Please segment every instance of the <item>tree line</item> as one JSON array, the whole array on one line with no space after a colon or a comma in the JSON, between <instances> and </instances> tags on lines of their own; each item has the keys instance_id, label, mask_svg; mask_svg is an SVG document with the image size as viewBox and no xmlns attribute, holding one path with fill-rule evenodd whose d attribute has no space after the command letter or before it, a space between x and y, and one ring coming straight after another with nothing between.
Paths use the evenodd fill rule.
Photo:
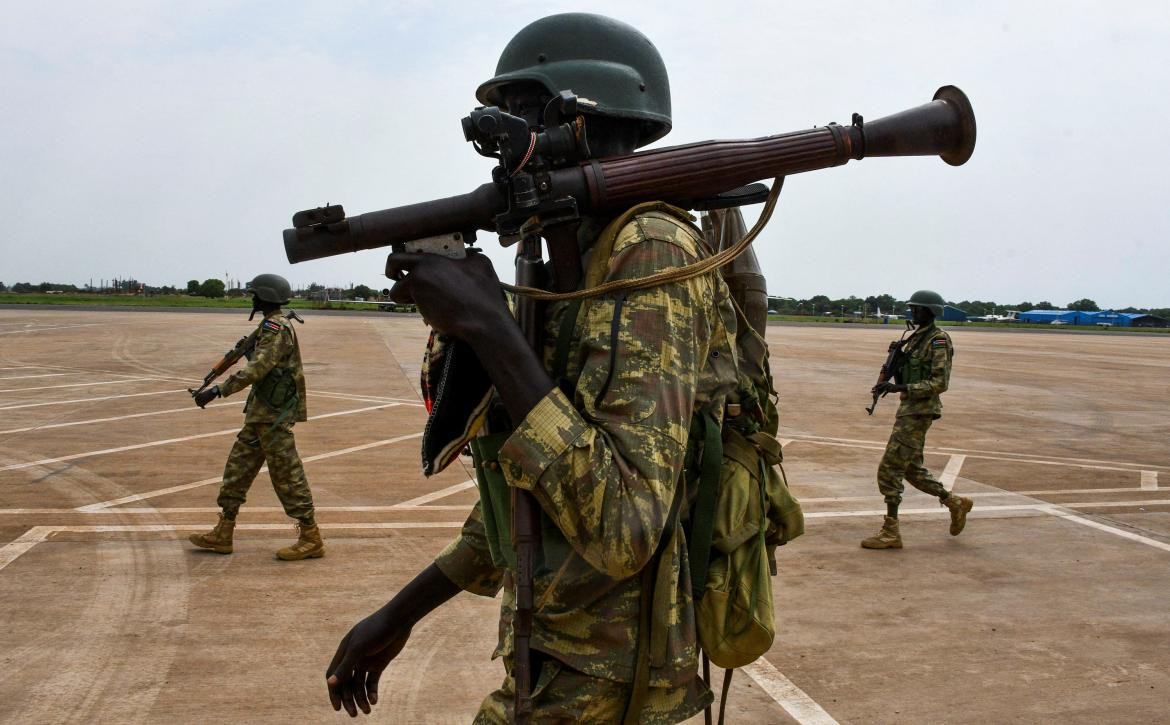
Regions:
<instances>
[{"instance_id":1,"label":"tree line","mask_svg":"<svg viewBox=\"0 0 1170 725\"><path fill-rule=\"evenodd\" d=\"M871 316L878 314L903 314L907 302L886 294L863 297L853 296L833 299L824 294L802 299L774 295L768 298L769 312L776 314L838 317ZM227 288L223 280L213 278L202 281L191 279L183 289L168 285L158 286L141 283L135 279L115 280L100 290L90 286L46 282L36 283L21 282L7 286L0 280L0 292L29 293L83 293L87 292L142 293L150 295L184 294L214 299L245 294L242 288ZM947 301L948 305L958 308L970 316L983 316L1018 311L1065 309L1083 311L1096 311L1101 308L1093 299L1083 298L1059 307L1048 301L1027 301L1011 304L977 300ZM325 293L332 299L378 299L380 291L363 284L351 285L347 288L331 288L314 282L294 291L294 296L304 298L322 297ZM1113 310L1117 312L1132 312L1150 314L1170 319L1170 308L1139 308L1130 306Z\"/></svg>"},{"instance_id":2,"label":"tree line","mask_svg":"<svg viewBox=\"0 0 1170 725\"><path fill-rule=\"evenodd\" d=\"M804 299L778 296L768 297L768 311L774 314L838 317L873 316L879 314L902 314L906 308L906 300L900 300L888 294L863 297L852 296L834 299L824 295L817 295ZM983 316L1018 311L1065 309L1083 311L1097 311L1101 309L1093 299L1083 298L1060 307L1048 301L1031 302L1027 301L1011 304L977 300L947 301L948 305L955 307L970 316ZM1132 306L1113 310L1117 312L1135 312L1170 318L1170 308L1139 308Z\"/></svg>"}]
</instances>

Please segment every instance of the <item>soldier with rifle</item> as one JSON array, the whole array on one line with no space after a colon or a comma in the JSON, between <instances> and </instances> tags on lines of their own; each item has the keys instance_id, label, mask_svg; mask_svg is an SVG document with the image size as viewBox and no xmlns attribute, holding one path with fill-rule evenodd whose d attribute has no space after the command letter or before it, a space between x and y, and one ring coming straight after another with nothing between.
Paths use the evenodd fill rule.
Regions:
<instances>
[{"instance_id":1,"label":"soldier with rifle","mask_svg":"<svg viewBox=\"0 0 1170 725\"><path fill-rule=\"evenodd\" d=\"M878 488L884 497L887 509L882 528L877 534L862 541L861 546L868 549L899 549L903 546L899 528L898 510L902 497L904 478L916 488L937 498L950 512L950 535L961 533L973 504L971 499L949 492L923 465L925 437L933 422L941 417L942 405L940 395L948 389L954 350L950 336L935 324L935 319L942 315L944 302L938 293L922 289L911 296L909 304L915 331L908 339L891 344L889 358L882 371L883 379L872 390L875 406L879 397L898 392L901 400L893 429L877 473Z\"/></svg>"},{"instance_id":2,"label":"soldier with rifle","mask_svg":"<svg viewBox=\"0 0 1170 725\"><path fill-rule=\"evenodd\" d=\"M276 556L284 561L323 557L325 549L315 518L312 496L291 430L295 423L307 420L306 388L298 341L290 319L304 322L292 312L285 316L281 308L291 300L292 290L286 279L274 274L262 274L250 281L245 290L253 295L253 307L250 321L258 311L264 316L256 330L243 340L209 373L200 389L190 391L201 409L217 397L227 397L250 386L244 410L245 422L228 456L217 502L222 510L219 521L211 531L192 535L188 538L195 546L224 554L232 554L234 528L238 512L255 477L266 462L274 489L287 515L297 521L299 536L296 542L277 551ZM209 384L243 355L249 363L216 386Z\"/></svg>"}]
</instances>

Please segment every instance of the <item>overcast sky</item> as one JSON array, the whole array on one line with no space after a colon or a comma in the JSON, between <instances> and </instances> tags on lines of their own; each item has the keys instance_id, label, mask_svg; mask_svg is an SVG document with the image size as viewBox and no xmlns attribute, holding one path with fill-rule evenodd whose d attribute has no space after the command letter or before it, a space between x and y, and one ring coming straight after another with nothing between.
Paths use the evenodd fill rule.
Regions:
<instances>
[{"instance_id":1,"label":"overcast sky","mask_svg":"<svg viewBox=\"0 0 1170 725\"><path fill-rule=\"evenodd\" d=\"M940 85L956 84L970 96L978 119L978 145L968 165L953 169L936 158L873 159L789 178L776 217L755 245L772 294L790 296L890 293L903 299L918 288L935 288L949 299L1048 300L1059 305L1087 296L1106 306L1170 306L1170 142L1170 2L877 2L873 3L707 2L566 4L561 2L144 2L5 2L0 33L0 187L5 222L0 230L0 281L86 282L121 275L157 284L276 271L296 283L383 285L384 250L288 265L280 237L294 211L331 201L353 214L466 192L489 178L491 162L476 155L462 137L459 120L475 105L475 86L492 75L500 51L515 31L542 15L571 10L597 11L633 24L655 41L671 74L675 129L659 145L766 135L849 119L854 110L872 119L926 102ZM509 255L487 234L480 236L504 278L511 279Z\"/></svg>"}]
</instances>

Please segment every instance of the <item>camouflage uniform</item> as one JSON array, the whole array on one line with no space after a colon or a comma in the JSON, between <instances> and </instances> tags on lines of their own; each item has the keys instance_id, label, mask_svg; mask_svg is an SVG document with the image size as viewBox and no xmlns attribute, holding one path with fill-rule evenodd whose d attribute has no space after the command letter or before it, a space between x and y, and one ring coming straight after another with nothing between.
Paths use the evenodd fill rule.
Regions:
<instances>
[{"instance_id":1,"label":"camouflage uniform","mask_svg":"<svg viewBox=\"0 0 1170 725\"><path fill-rule=\"evenodd\" d=\"M942 405L940 397L948 388L954 351L950 336L932 323L914 332L907 346L908 359L896 379L909 387L902 395L893 430L878 470L877 479L879 489L888 505L901 503L904 478L916 488L937 498L946 498L946 488L923 466L923 454L926 434L934 420L941 417Z\"/></svg>"},{"instance_id":2,"label":"camouflage uniform","mask_svg":"<svg viewBox=\"0 0 1170 725\"><path fill-rule=\"evenodd\" d=\"M247 366L231 375L219 387L224 398L247 387L251 388L245 408L245 424L238 435L226 462L222 484L217 502L229 519L234 519L255 477L264 463L268 464L270 478L287 515L307 525L315 523L312 497L291 429L294 423L307 420L306 390L298 342L291 322L278 310L268 314L254 333L255 345Z\"/></svg>"},{"instance_id":3,"label":"camouflage uniform","mask_svg":"<svg viewBox=\"0 0 1170 725\"><path fill-rule=\"evenodd\" d=\"M498 450L498 469L508 485L532 491L543 509L543 561L536 568L533 649L548 656L534 686L534 721L620 721L634 681L643 568L655 559L677 489L681 488L693 412L706 409L721 419L725 396L736 387L735 315L725 283L713 274L585 302L572 328L572 345L564 380L532 409ZM713 697L697 673L698 647L685 535L677 526L670 541L663 542L663 559L653 589L649 691L640 717L643 723L674 723L700 712ZM639 214L618 230L605 280L637 278L710 255L698 231L664 210ZM503 656L510 673L514 596L511 572L493 554L482 502L475 507L460 536L435 560L440 569L464 590L491 597L504 587L497 656ZM509 675L501 689L484 699L476 723L511 722L513 684ZM557 302L546 310L545 365L550 368L567 303Z\"/></svg>"}]
</instances>

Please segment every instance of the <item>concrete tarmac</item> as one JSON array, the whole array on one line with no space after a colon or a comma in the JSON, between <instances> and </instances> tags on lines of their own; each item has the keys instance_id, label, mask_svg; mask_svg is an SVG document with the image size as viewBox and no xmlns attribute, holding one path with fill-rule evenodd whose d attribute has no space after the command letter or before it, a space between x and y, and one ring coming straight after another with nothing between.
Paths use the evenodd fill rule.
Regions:
<instances>
[{"instance_id":1,"label":"concrete tarmac","mask_svg":"<svg viewBox=\"0 0 1170 725\"><path fill-rule=\"evenodd\" d=\"M6 309L0 311L0 680L0 722L341 722L328 704L322 676L338 641L351 625L389 599L453 538L476 496L463 461L428 481L419 472L418 436L426 417L418 398L417 375L426 329L419 319L392 315L315 315L298 328L308 374L310 421L295 428L329 551L324 559L287 564L272 555L295 536L262 472L240 517L235 554L226 557L192 549L185 536L214 524L217 479L241 419L239 396L196 410L185 390L250 326L245 315ZM1170 579L1170 387L1170 338L1060 334L1012 335L957 328L953 385L928 439L927 466L977 503L965 533L949 537L945 510L918 492L907 493L902 519L905 550L872 552L857 545L880 526L882 504L873 479L897 403L884 399L873 418L862 411L894 326L775 326L767 330L781 403L786 473L807 514L807 534L779 551L781 573L775 580L777 638L766 658L733 676L728 708L730 723L1162 722L1170 689L1170 621L1164 600ZM503 679L502 665L492 661L498 601L462 594L418 625L403 653L386 672L372 722L468 723L481 699Z\"/></svg>"}]
</instances>

